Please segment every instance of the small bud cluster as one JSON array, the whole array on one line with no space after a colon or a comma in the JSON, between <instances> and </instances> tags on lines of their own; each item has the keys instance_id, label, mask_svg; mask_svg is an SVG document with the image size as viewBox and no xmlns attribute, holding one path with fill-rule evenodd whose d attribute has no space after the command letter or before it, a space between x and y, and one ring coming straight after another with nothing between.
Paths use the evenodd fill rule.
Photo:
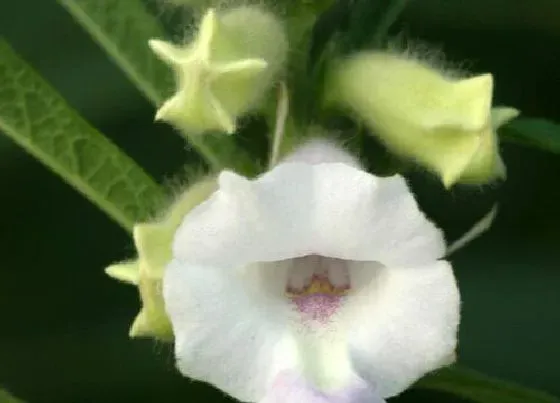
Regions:
<instances>
[{"instance_id":1,"label":"small bud cluster","mask_svg":"<svg viewBox=\"0 0 560 403\"><path fill-rule=\"evenodd\" d=\"M458 183L480 185L505 177L506 169L500 156L496 130L519 114L514 108L492 107L494 79L490 73L461 78L406 52L388 50L363 50L342 56L335 55L325 61L324 74L317 90L317 101L321 113L337 108L368 128L390 152L402 159L411 161L439 176L446 188ZM292 131L302 139L312 133L329 133L319 125L297 124L287 105L294 93L292 75L303 73L289 70L294 64L290 58L299 56L298 52L289 52L289 42L296 39L286 25L294 21L283 21L269 8L254 3L234 4L225 0L164 0L173 4L203 10L191 41L183 44L176 44L153 38L149 44L156 56L173 69L176 79L176 92L157 109L156 119L166 121L188 135L215 132L232 134L238 131L238 118L252 112L270 113L271 100L276 101L275 131L273 139L271 165L275 165L281 153L281 142L297 144L299 139L285 139L284 132ZM216 188L216 178L210 178L189 187L162 219L154 222L137 224L134 229L134 239L138 255L136 260L111 266L106 270L110 276L138 286L143 306L131 329L130 336L149 336L167 340L174 336L166 314L161 290L164 271L170 260L173 236L184 216L197 205L207 199ZM280 96L275 99L273 88L279 81ZM239 186L232 178L232 186ZM353 160L347 164L359 165Z\"/></svg>"}]
</instances>

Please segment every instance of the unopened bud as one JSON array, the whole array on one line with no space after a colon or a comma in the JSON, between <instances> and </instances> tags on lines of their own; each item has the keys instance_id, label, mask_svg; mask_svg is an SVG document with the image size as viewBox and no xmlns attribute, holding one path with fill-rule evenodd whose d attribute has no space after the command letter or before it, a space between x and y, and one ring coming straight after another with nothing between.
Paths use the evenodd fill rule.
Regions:
<instances>
[{"instance_id":1,"label":"unopened bud","mask_svg":"<svg viewBox=\"0 0 560 403\"><path fill-rule=\"evenodd\" d=\"M236 121L238 117L258 107L273 84L276 77L285 64L288 48L287 40L283 24L271 13L258 6L244 6L217 12L210 8L203 17L194 41L184 46L178 46L159 40L151 40L149 44L158 57L171 66L176 71L177 85L177 93L163 104L156 114L156 119L162 119L190 133L199 133L216 130L231 134L236 131Z\"/></svg>"},{"instance_id":2,"label":"unopened bud","mask_svg":"<svg viewBox=\"0 0 560 403\"><path fill-rule=\"evenodd\" d=\"M404 158L412 160L439 175L447 188L458 182L480 184L490 182L506 173L499 154L495 128L518 114L516 110L509 108L491 109L493 78L489 73L463 79L451 77L419 61L391 53L370 51L360 53L334 63L328 74L325 92L327 104L340 106L349 110L368 125L372 132L394 153ZM501 117L493 121L493 115Z\"/></svg>"},{"instance_id":3,"label":"unopened bud","mask_svg":"<svg viewBox=\"0 0 560 403\"><path fill-rule=\"evenodd\" d=\"M171 325L166 313L162 292L162 281L165 269L172 256L171 246L174 235L184 216L190 211L209 197L217 188L216 179L212 177L201 181L188 188L171 207L161 219L150 223L141 223L134 226L133 237L138 256L135 260L119 263L106 268L106 273L115 279L138 286L142 303L142 307L132 325L129 333L131 337L152 337L166 341L173 339L173 333Z\"/></svg>"}]
</instances>

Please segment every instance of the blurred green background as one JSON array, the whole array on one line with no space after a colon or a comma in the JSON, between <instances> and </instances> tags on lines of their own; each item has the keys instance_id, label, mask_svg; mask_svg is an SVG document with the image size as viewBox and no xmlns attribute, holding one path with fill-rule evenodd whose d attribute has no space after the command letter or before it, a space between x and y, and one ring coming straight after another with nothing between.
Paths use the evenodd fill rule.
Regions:
<instances>
[{"instance_id":1,"label":"blurred green background","mask_svg":"<svg viewBox=\"0 0 560 403\"><path fill-rule=\"evenodd\" d=\"M128 327L138 308L137 292L104 276L103 268L110 263L133 255L133 247L127 234L80 195L4 137L0 136L0 197L2 210L0 292L0 383L28 402L217 402L226 400L220 392L180 377L174 372L172 351L168 346L127 339ZM499 190L502 207L494 228L486 235L453 257L463 296L463 321L461 330L460 363L485 372L560 395L560 156L505 144L502 151L509 170L509 181ZM153 123L154 110L103 52L54 0L1 0L0 5L0 35L5 36L19 54L43 74L78 111L125 150L160 182L179 171L186 160L195 163L198 159L169 127ZM516 106L527 115L560 120L560 2L556 0L412 0L399 26L409 38L427 41L443 48L451 61L465 61L472 72L493 72L496 79L496 103ZM438 193L423 202L451 233L461 228L472 207L484 196L484 189L464 189L444 198ZM459 402L450 396L411 390L399 402Z\"/></svg>"}]
</instances>

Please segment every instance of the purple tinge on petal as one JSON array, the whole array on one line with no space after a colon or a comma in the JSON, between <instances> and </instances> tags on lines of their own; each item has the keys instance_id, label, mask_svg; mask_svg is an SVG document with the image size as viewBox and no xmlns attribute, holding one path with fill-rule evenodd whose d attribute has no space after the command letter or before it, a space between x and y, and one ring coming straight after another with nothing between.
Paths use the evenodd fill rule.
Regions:
<instances>
[{"instance_id":1,"label":"purple tinge on petal","mask_svg":"<svg viewBox=\"0 0 560 403\"><path fill-rule=\"evenodd\" d=\"M259 403L385 403L385 400L378 395L373 388L364 381L360 379L355 380L342 389L328 393L323 392L318 390L303 378L292 372L283 372L277 376L272 387L270 389L267 394Z\"/></svg>"}]
</instances>

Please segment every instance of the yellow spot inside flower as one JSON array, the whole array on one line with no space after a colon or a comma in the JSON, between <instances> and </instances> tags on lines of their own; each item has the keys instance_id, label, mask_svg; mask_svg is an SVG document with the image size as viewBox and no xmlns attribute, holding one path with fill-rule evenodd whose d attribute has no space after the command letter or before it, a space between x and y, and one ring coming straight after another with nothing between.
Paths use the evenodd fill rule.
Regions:
<instances>
[{"instance_id":1,"label":"yellow spot inside flower","mask_svg":"<svg viewBox=\"0 0 560 403\"><path fill-rule=\"evenodd\" d=\"M315 295L340 296L347 295L350 289L350 285L338 286L334 286L330 281L327 276L319 274L314 274L311 278L309 284L300 289L297 289L293 287L288 287L286 292L289 297L299 297Z\"/></svg>"}]
</instances>

